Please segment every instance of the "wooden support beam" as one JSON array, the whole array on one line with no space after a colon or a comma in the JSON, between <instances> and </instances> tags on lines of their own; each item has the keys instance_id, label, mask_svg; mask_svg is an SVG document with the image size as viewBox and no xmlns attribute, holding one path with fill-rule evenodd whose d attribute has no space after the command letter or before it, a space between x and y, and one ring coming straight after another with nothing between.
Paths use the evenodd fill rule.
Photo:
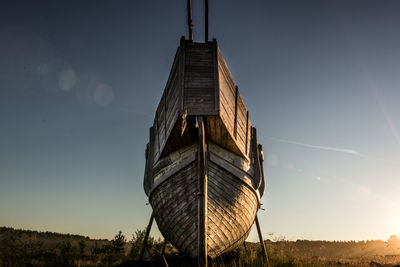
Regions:
<instances>
[{"instance_id":1,"label":"wooden support beam","mask_svg":"<svg viewBox=\"0 0 400 267\"><path fill-rule=\"evenodd\" d=\"M185 65L185 55L186 45L184 36L182 36L180 42L180 61L179 72L179 76L180 82L179 80L180 92L180 107L182 114L184 111L184 85Z\"/></svg>"},{"instance_id":2,"label":"wooden support beam","mask_svg":"<svg viewBox=\"0 0 400 267\"><path fill-rule=\"evenodd\" d=\"M168 92L168 88L166 88L164 94L164 139L166 143L167 139L167 129L168 131L167 126L167 100L166 100Z\"/></svg>"},{"instance_id":3,"label":"wooden support beam","mask_svg":"<svg viewBox=\"0 0 400 267\"><path fill-rule=\"evenodd\" d=\"M236 85L235 90L235 106L234 123L234 137L237 141L237 121L238 105L238 88Z\"/></svg>"},{"instance_id":4,"label":"wooden support beam","mask_svg":"<svg viewBox=\"0 0 400 267\"><path fill-rule=\"evenodd\" d=\"M264 242L261 231L258 219L258 217L256 214L255 221L259 238L261 247L262 248L263 256L266 261L266 263L268 267L270 266L269 263L268 257Z\"/></svg>"},{"instance_id":5,"label":"wooden support beam","mask_svg":"<svg viewBox=\"0 0 400 267\"><path fill-rule=\"evenodd\" d=\"M192 4L191 0L188 0L187 3L188 3L187 5L188 21L189 38L190 41L193 41L193 29L192 12Z\"/></svg>"},{"instance_id":6,"label":"wooden support beam","mask_svg":"<svg viewBox=\"0 0 400 267\"><path fill-rule=\"evenodd\" d=\"M205 42L208 42L208 0L205 0Z\"/></svg>"},{"instance_id":7,"label":"wooden support beam","mask_svg":"<svg viewBox=\"0 0 400 267\"><path fill-rule=\"evenodd\" d=\"M168 241L166 240L168 239L164 239L163 245L160 252L160 255L166 267L170 267L169 266L165 257L165 249Z\"/></svg>"},{"instance_id":8,"label":"wooden support beam","mask_svg":"<svg viewBox=\"0 0 400 267\"><path fill-rule=\"evenodd\" d=\"M149 196L149 192L150 192L152 188L154 183L153 170L154 149L154 141L155 143L154 136L154 127L149 128L150 141L147 145L146 150L146 161L145 170L144 181L143 183L146 195Z\"/></svg>"},{"instance_id":9,"label":"wooden support beam","mask_svg":"<svg viewBox=\"0 0 400 267\"><path fill-rule=\"evenodd\" d=\"M248 133L249 127L249 113L247 110L246 117L246 133L245 148L245 152L246 156L248 152L248 135L249 131Z\"/></svg>"},{"instance_id":10,"label":"wooden support beam","mask_svg":"<svg viewBox=\"0 0 400 267\"><path fill-rule=\"evenodd\" d=\"M199 128L199 147L198 151L199 155L198 160L198 168L199 172L198 183L199 188L198 207L198 267L207 267L207 170L206 149L204 124L203 117L199 116L198 118L197 116Z\"/></svg>"},{"instance_id":11,"label":"wooden support beam","mask_svg":"<svg viewBox=\"0 0 400 267\"><path fill-rule=\"evenodd\" d=\"M139 258L139 261L142 261L143 259L144 253L146 248L149 235L152 225L154 219L154 215L153 212L152 212L149 223L147 227L145 236L143 242L143 244Z\"/></svg>"},{"instance_id":12,"label":"wooden support beam","mask_svg":"<svg viewBox=\"0 0 400 267\"><path fill-rule=\"evenodd\" d=\"M216 40L215 37L212 41L213 64L214 68L214 84L215 104L214 108L218 115L220 111L220 101L219 97L220 93L219 80L219 74L218 55L218 45Z\"/></svg>"},{"instance_id":13,"label":"wooden support beam","mask_svg":"<svg viewBox=\"0 0 400 267\"><path fill-rule=\"evenodd\" d=\"M260 187L263 177L262 169L261 168L262 162L260 161L258 147L257 136L257 132L255 127L251 127L251 148L253 160L254 176L253 175L254 181L254 185L255 183L254 189L258 190Z\"/></svg>"},{"instance_id":14,"label":"wooden support beam","mask_svg":"<svg viewBox=\"0 0 400 267\"><path fill-rule=\"evenodd\" d=\"M158 153L161 154L161 150L160 137L160 132L159 117L159 113L157 112L158 110L156 112L156 119L155 117L156 123L156 131L157 137Z\"/></svg>"}]
</instances>

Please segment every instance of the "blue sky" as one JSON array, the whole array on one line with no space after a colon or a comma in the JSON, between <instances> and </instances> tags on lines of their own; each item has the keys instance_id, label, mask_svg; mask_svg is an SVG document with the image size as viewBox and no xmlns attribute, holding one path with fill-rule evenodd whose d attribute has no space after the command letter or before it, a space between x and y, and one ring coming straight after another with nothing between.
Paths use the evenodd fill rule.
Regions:
<instances>
[{"instance_id":1,"label":"blue sky","mask_svg":"<svg viewBox=\"0 0 400 267\"><path fill-rule=\"evenodd\" d=\"M267 189L262 201L265 210L258 213L265 238L272 233L276 237L337 240L386 239L392 234L400 234L400 92L400 35L399 3L394 1L234 1L210 1L210 38L216 38L248 108L252 122L258 129L259 141L264 147ZM145 146L155 110L164 88L180 37L186 34L186 5L183 1L61 1L56 3L43 1L2 1L0 12L0 225L22 228L88 235L92 237L111 238L120 229L130 238L132 233L147 224L151 211L142 187ZM203 2L193 0L195 41L203 41ZM257 240L254 230L248 240Z\"/></svg>"}]
</instances>

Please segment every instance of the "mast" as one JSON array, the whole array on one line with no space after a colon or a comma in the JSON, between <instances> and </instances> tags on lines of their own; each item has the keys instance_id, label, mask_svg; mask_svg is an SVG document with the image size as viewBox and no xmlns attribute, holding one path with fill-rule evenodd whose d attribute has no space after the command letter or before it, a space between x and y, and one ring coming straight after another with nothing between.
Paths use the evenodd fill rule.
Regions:
<instances>
[{"instance_id":1,"label":"mast","mask_svg":"<svg viewBox=\"0 0 400 267\"><path fill-rule=\"evenodd\" d=\"M205 42L208 42L208 0L205 0Z\"/></svg>"},{"instance_id":2,"label":"mast","mask_svg":"<svg viewBox=\"0 0 400 267\"><path fill-rule=\"evenodd\" d=\"M190 41L193 41L193 29L192 10L192 2L193 1L189 0L187 2L187 13L188 21L187 19L188 24L188 28L189 38ZM205 33L204 42L208 42L208 19L208 8L209 10L208 0L205 0L205 7L204 5L205 11L205 19L204 17L205 23Z\"/></svg>"},{"instance_id":3,"label":"mast","mask_svg":"<svg viewBox=\"0 0 400 267\"><path fill-rule=\"evenodd\" d=\"M191 0L188 0L187 2L188 24L189 36L189 40L192 41L193 41L193 29L192 12L192 4Z\"/></svg>"}]
</instances>

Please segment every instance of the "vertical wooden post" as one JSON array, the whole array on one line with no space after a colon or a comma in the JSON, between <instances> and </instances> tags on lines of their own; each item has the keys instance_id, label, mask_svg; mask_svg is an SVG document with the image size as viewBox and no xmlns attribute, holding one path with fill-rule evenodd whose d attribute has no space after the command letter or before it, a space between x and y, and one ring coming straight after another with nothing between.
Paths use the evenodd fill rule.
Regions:
<instances>
[{"instance_id":1,"label":"vertical wooden post","mask_svg":"<svg viewBox=\"0 0 400 267\"><path fill-rule=\"evenodd\" d=\"M184 36L182 36L180 42L180 59L179 82L181 88L180 89L180 108L183 113L184 110L184 87L185 59L185 55L186 45Z\"/></svg>"},{"instance_id":2,"label":"vertical wooden post","mask_svg":"<svg viewBox=\"0 0 400 267\"><path fill-rule=\"evenodd\" d=\"M164 242L160 253L161 255L161 257L166 267L170 267L169 266L166 260L165 255L165 250L167 242L168 242L167 239L164 239Z\"/></svg>"},{"instance_id":3,"label":"vertical wooden post","mask_svg":"<svg viewBox=\"0 0 400 267\"><path fill-rule=\"evenodd\" d=\"M207 267L207 172L206 174L207 167L206 152L205 133L203 117L199 116L198 118L199 130L199 154L198 161L199 175L198 184L199 188L198 207L198 266L203 267L203 266Z\"/></svg>"},{"instance_id":4,"label":"vertical wooden post","mask_svg":"<svg viewBox=\"0 0 400 267\"><path fill-rule=\"evenodd\" d=\"M143 259L144 254L146 246L147 246L147 243L149 235L152 225L154 219L154 215L153 212L152 212L150 220L146 230L146 233L144 238L142 247L139 259L139 261L142 261Z\"/></svg>"},{"instance_id":5,"label":"vertical wooden post","mask_svg":"<svg viewBox=\"0 0 400 267\"><path fill-rule=\"evenodd\" d=\"M220 104L219 97L220 93L219 86L219 75L218 56L218 45L216 40L215 37L212 41L213 64L214 70L214 94L215 96L214 108L218 115L219 113L220 115Z\"/></svg>"},{"instance_id":6,"label":"vertical wooden post","mask_svg":"<svg viewBox=\"0 0 400 267\"><path fill-rule=\"evenodd\" d=\"M166 91L164 93L164 139L166 144L167 138L167 109L168 111L167 106L167 102L166 97L167 99L167 95L168 91L167 93L168 88L166 88Z\"/></svg>"},{"instance_id":7,"label":"vertical wooden post","mask_svg":"<svg viewBox=\"0 0 400 267\"><path fill-rule=\"evenodd\" d=\"M156 119L155 117L156 127L157 140L158 150L159 155L161 152L160 135L160 131L159 118L159 113L157 108L156 113Z\"/></svg>"},{"instance_id":8,"label":"vertical wooden post","mask_svg":"<svg viewBox=\"0 0 400 267\"><path fill-rule=\"evenodd\" d=\"M146 160L145 167L145 171L143 184L146 195L148 195L154 183L153 174L153 169L154 149L155 151L154 142L155 142L154 133L154 131L155 133L154 126L149 129L150 140L146 147L146 151L145 156Z\"/></svg>"},{"instance_id":9,"label":"vertical wooden post","mask_svg":"<svg viewBox=\"0 0 400 267\"><path fill-rule=\"evenodd\" d=\"M205 0L205 42L208 42L208 0Z\"/></svg>"},{"instance_id":10,"label":"vertical wooden post","mask_svg":"<svg viewBox=\"0 0 400 267\"><path fill-rule=\"evenodd\" d=\"M247 155L248 151L248 141L249 125L249 113L247 110L246 115L246 136L245 140L246 138L245 143L246 143L245 148L245 152Z\"/></svg>"},{"instance_id":11,"label":"vertical wooden post","mask_svg":"<svg viewBox=\"0 0 400 267\"><path fill-rule=\"evenodd\" d=\"M191 0L188 0L187 3L188 3L187 6L188 20L189 36L189 40L192 41L193 41L193 30L192 13L192 5Z\"/></svg>"},{"instance_id":12,"label":"vertical wooden post","mask_svg":"<svg viewBox=\"0 0 400 267\"><path fill-rule=\"evenodd\" d=\"M234 137L237 141L237 120L238 104L238 88L236 85L235 90L235 106L234 123Z\"/></svg>"},{"instance_id":13,"label":"vertical wooden post","mask_svg":"<svg viewBox=\"0 0 400 267\"><path fill-rule=\"evenodd\" d=\"M268 267L269 267L269 263L267 253L264 242L261 231L258 219L258 217L256 214L255 221L259 238L261 247L262 248L263 256L266 261Z\"/></svg>"}]
</instances>

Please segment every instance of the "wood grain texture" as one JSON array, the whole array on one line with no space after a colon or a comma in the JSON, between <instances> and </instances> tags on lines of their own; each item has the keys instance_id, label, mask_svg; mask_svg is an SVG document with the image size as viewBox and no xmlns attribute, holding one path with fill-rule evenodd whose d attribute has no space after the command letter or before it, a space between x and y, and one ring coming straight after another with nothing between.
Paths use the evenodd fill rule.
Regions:
<instances>
[{"instance_id":1,"label":"wood grain texture","mask_svg":"<svg viewBox=\"0 0 400 267\"><path fill-rule=\"evenodd\" d=\"M255 168L255 156L258 152L255 132L251 125L249 114L235 81L231 74L215 39L211 42L197 43L181 38L180 46L177 51L165 88L156 111L146 155L146 163L144 185L145 191L153 208L154 217L163 236L181 251L194 258L199 255L199 247L205 246L209 257L214 258L241 245L248 235L259 207L259 187L264 191L264 184L260 185L260 166ZM198 116L202 116L205 127L204 135L206 146L205 153L201 158L199 154L197 127ZM200 191L199 176L206 178L206 186ZM207 192L207 197L201 201L203 192ZM204 164L200 164L200 159L204 158Z\"/></svg>"},{"instance_id":2,"label":"wood grain texture","mask_svg":"<svg viewBox=\"0 0 400 267\"><path fill-rule=\"evenodd\" d=\"M198 221L199 225L197 238L198 256L198 266L207 266L207 226L208 222L207 215L208 192L207 161L207 152L205 134L205 128L203 116L197 117L199 126L198 131L198 184L198 188L199 192L198 197Z\"/></svg>"},{"instance_id":3,"label":"wood grain texture","mask_svg":"<svg viewBox=\"0 0 400 267\"><path fill-rule=\"evenodd\" d=\"M157 141L157 145L153 155L155 161L157 161L163 154L164 149L167 144L169 137L174 129L177 122L179 122L178 118L181 112L181 103L182 99L181 95L182 87L183 83L181 82L182 78L182 60L184 60L181 54L183 53L181 48L178 48L174 60L162 97L156 111L154 122L155 133Z\"/></svg>"},{"instance_id":4,"label":"wood grain texture","mask_svg":"<svg viewBox=\"0 0 400 267\"><path fill-rule=\"evenodd\" d=\"M153 125L156 137L153 155L155 161L188 144L189 136L187 132L180 132L183 114L187 116L206 116L205 120L210 132L206 133L209 139L227 149L241 156L248 157L250 120L248 118L248 112L241 95L215 40L205 43L197 43L188 41L182 38L173 63L164 91L157 108Z\"/></svg>"},{"instance_id":5,"label":"wood grain texture","mask_svg":"<svg viewBox=\"0 0 400 267\"><path fill-rule=\"evenodd\" d=\"M229 138L233 140L234 145L241 155L248 156L248 144L246 143L247 129L249 122L247 119L247 109L242 98L235 82L228 68L220 50L218 48L218 61L219 83L220 111L220 117L229 134Z\"/></svg>"},{"instance_id":6,"label":"wood grain texture","mask_svg":"<svg viewBox=\"0 0 400 267\"><path fill-rule=\"evenodd\" d=\"M208 193L207 204L207 249L209 258L214 258L241 245L248 235L259 206L259 201L257 195L251 187L240 177L240 173L245 174L248 168L230 172L207 158L207 176L208 184L207 189ZM150 195L150 202L153 208L155 219L162 235L181 251L194 258L198 255L197 245L198 239L198 197L199 193L198 180L199 166L196 160L189 164L174 164L179 170L171 171L171 166L167 165L157 171L161 173L173 173L170 177L157 184ZM229 151L224 150L216 153L231 153L226 163L237 162L231 167L237 169L241 166L247 166L245 158L241 164L234 160L239 157ZM188 150L192 153L191 148L182 153L178 151L175 157L188 154ZM212 144L212 152L218 149L218 145ZM169 159L165 161L172 163Z\"/></svg>"},{"instance_id":7,"label":"wood grain texture","mask_svg":"<svg viewBox=\"0 0 400 267\"><path fill-rule=\"evenodd\" d=\"M201 43L185 42L185 65L184 88L184 109L188 111L188 115L203 115L216 114L215 107L215 96L216 90L215 86L213 56L213 47L211 42L205 43Z\"/></svg>"}]
</instances>

